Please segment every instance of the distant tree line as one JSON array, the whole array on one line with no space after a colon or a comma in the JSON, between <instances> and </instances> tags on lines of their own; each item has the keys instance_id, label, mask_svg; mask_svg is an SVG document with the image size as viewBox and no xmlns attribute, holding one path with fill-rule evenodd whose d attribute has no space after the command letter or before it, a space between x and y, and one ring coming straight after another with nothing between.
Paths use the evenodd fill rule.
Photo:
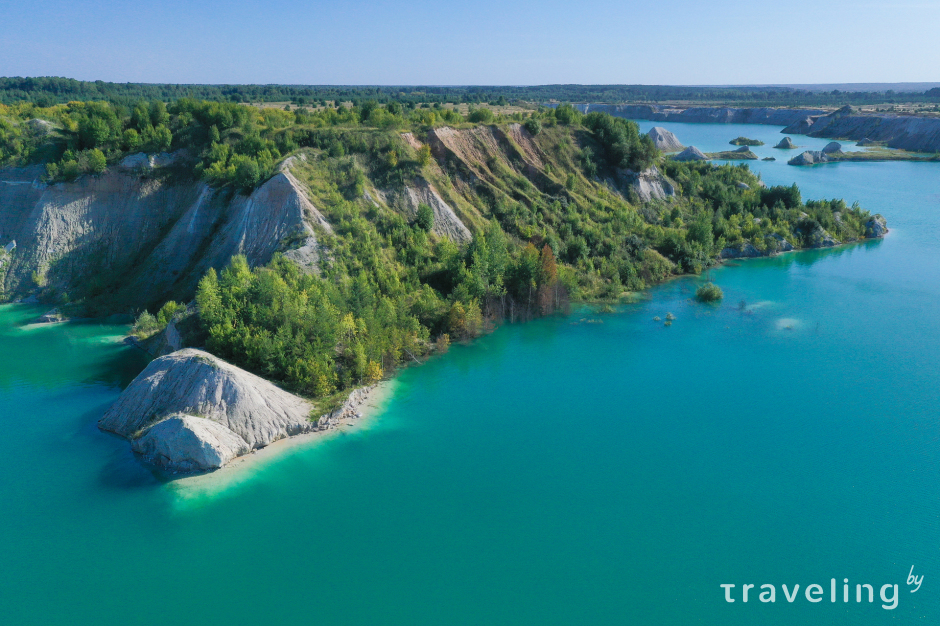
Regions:
<instances>
[{"instance_id":1,"label":"distant tree line","mask_svg":"<svg viewBox=\"0 0 940 626\"><path fill-rule=\"evenodd\" d=\"M394 101L409 105L443 103L492 104L566 102L604 102L608 103L678 101L736 104L740 106L815 106L867 105L906 102L923 103L940 103L940 89L934 88L924 93L885 91L850 92L837 90L819 91L781 87L721 87L642 85L552 85L530 86L327 86L305 85L226 85L123 83L84 81L58 77L1 77L0 82L0 103L8 104L27 101L46 107L71 101L101 100L132 107L139 100L160 100L168 103L184 98L222 102L288 102L302 106L324 106L328 103L347 102L357 105L369 100L382 104Z\"/></svg>"}]
</instances>

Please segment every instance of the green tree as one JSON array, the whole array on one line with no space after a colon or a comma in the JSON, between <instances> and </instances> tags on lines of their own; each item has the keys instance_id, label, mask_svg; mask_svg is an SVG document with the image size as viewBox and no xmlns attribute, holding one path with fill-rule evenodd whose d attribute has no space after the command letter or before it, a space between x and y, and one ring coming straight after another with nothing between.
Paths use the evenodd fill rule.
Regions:
<instances>
[{"instance_id":1,"label":"green tree","mask_svg":"<svg viewBox=\"0 0 940 626\"><path fill-rule=\"evenodd\" d=\"M98 149L94 149L84 152L87 160L87 171L96 174L103 172L106 168L107 162L104 153Z\"/></svg>"},{"instance_id":2,"label":"green tree","mask_svg":"<svg viewBox=\"0 0 940 626\"><path fill-rule=\"evenodd\" d=\"M529 117L523 125L530 134L534 136L539 134L542 130L542 126L539 120L534 117Z\"/></svg>"},{"instance_id":3,"label":"green tree","mask_svg":"<svg viewBox=\"0 0 940 626\"><path fill-rule=\"evenodd\" d=\"M430 231L433 227L434 223L434 213L432 208L427 204L422 203L418 205L415 219L415 223L418 227L426 232Z\"/></svg>"},{"instance_id":4,"label":"green tree","mask_svg":"<svg viewBox=\"0 0 940 626\"><path fill-rule=\"evenodd\" d=\"M419 164L423 167L428 165L431 161L431 150L429 144L424 144L417 151L417 155Z\"/></svg>"},{"instance_id":5,"label":"green tree","mask_svg":"<svg viewBox=\"0 0 940 626\"><path fill-rule=\"evenodd\" d=\"M155 127L153 133L153 145L154 151L161 152L168 151L172 143L172 133L169 128L162 124Z\"/></svg>"},{"instance_id":6,"label":"green tree","mask_svg":"<svg viewBox=\"0 0 940 626\"><path fill-rule=\"evenodd\" d=\"M151 102L149 109L149 120L151 125L155 127L166 124L169 120L169 115L165 103L159 100Z\"/></svg>"}]
</instances>

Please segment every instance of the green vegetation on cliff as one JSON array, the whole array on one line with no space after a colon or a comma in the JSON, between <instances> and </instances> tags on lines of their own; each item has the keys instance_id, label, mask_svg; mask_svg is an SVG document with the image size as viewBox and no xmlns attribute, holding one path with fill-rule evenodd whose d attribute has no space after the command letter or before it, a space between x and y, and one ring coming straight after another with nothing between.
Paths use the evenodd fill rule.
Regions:
<instances>
[{"instance_id":1,"label":"green vegetation on cliff","mask_svg":"<svg viewBox=\"0 0 940 626\"><path fill-rule=\"evenodd\" d=\"M844 239L861 232L866 214L839 201L804 204L796 188L762 189L759 178L745 166L680 163L662 157L634 122L599 113L584 115L568 105L503 116L477 106L465 116L449 108L412 108L396 101L292 111L182 98L165 107L160 101L139 102L130 107L104 103L72 103L43 108L27 103L0 109L7 126L5 163L48 162L48 179L59 180L98 173L134 151L180 151L174 169L180 177L199 178L232 194L250 192L282 167L288 168L326 224L313 224L321 251L315 273L304 273L288 256L276 255L270 263L252 268L240 255L203 276L195 296L200 313L181 330L189 341L298 392L317 397L375 379L404 362L413 361L456 340L472 338L496 321L526 319L566 309L570 300L615 299L678 274L698 273L715 263L724 246L746 240L763 250L774 236L801 247L824 229ZM138 333L148 335L178 314L175 304L139 321ZM661 189L657 200L641 201L636 180L640 172ZM280 249L292 250L289 237Z\"/></svg>"}]
</instances>

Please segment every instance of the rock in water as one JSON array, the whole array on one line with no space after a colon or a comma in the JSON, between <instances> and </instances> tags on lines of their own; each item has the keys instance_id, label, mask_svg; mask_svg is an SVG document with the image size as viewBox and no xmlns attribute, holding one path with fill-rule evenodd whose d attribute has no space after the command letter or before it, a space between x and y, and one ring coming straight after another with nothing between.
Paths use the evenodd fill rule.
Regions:
<instances>
[{"instance_id":1,"label":"rock in water","mask_svg":"<svg viewBox=\"0 0 940 626\"><path fill-rule=\"evenodd\" d=\"M812 165L814 164L828 162L829 160L828 156L821 151L806 151L788 161L788 165Z\"/></svg>"},{"instance_id":2,"label":"rock in water","mask_svg":"<svg viewBox=\"0 0 940 626\"><path fill-rule=\"evenodd\" d=\"M678 161L701 161L708 160L708 157L696 147L690 146L673 158Z\"/></svg>"},{"instance_id":3,"label":"rock in water","mask_svg":"<svg viewBox=\"0 0 940 626\"><path fill-rule=\"evenodd\" d=\"M837 142L831 142L825 146L821 152L825 154L838 153L842 151L842 145Z\"/></svg>"},{"instance_id":4,"label":"rock in water","mask_svg":"<svg viewBox=\"0 0 940 626\"><path fill-rule=\"evenodd\" d=\"M865 225L865 236L868 238L879 238L884 236L889 230L887 227L885 218L880 214L876 214L867 221Z\"/></svg>"},{"instance_id":5,"label":"rock in water","mask_svg":"<svg viewBox=\"0 0 940 626\"><path fill-rule=\"evenodd\" d=\"M664 153L682 151L684 147L673 133L661 127L653 127L647 134L652 140L657 149Z\"/></svg>"},{"instance_id":6,"label":"rock in water","mask_svg":"<svg viewBox=\"0 0 940 626\"><path fill-rule=\"evenodd\" d=\"M312 405L303 399L287 392L254 375L201 350L185 349L152 361L128 387L99 422L99 428L118 434L133 441L135 449L159 465L178 471L210 470L219 467L232 458L267 445L276 440L316 429L316 424L310 420Z\"/></svg>"},{"instance_id":7,"label":"rock in water","mask_svg":"<svg viewBox=\"0 0 940 626\"><path fill-rule=\"evenodd\" d=\"M774 148L783 149L794 149L798 147L792 142L790 137L784 137Z\"/></svg>"},{"instance_id":8,"label":"rock in water","mask_svg":"<svg viewBox=\"0 0 940 626\"><path fill-rule=\"evenodd\" d=\"M171 416L159 422L149 429L143 435L132 442L132 449L154 463L178 471L201 471L220 468L233 458L246 454L250 451L246 442L240 437L220 423L204 418L181 414Z\"/></svg>"}]
</instances>

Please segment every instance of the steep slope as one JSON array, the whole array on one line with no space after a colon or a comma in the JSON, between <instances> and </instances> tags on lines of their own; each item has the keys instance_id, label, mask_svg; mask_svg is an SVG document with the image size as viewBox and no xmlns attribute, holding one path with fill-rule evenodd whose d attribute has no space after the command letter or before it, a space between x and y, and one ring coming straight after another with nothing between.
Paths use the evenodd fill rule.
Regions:
<instances>
[{"instance_id":1,"label":"steep slope","mask_svg":"<svg viewBox=\"0 0 940 626\"><path fill-rule=\"evenodd\" d=\"M859 114L855 109L847 106L829 114L803 120L785 128L782 133L800 133L823 138L838 138L882 142L889 147L911 151L928 152L940 152L940 118L915 117L911 116Z\"/></svg>"},{"instance_id":2,"label":"steep slope","mask_svg":"<svg viewBox=\"0 0 940 626\"><path fill-rule=\"evenodd\" d=\"M65 294L108 303L101 306L144 307L174 297L191 297L195 283L209 267L223 267L233 254L245 254L253 265L267 263L275 251L292 247L299 263L313 270L318 257L317 232L329 232L330 226L311 203L299 182L286 167L248 196L209 187L170 170L115 167L98 176L84 176L73 182L48 185L41 182L42 168L0 169L0 242L16 240L16 250L2 269L4 293L9 297L21 296L39 289L52 299Z\"/></svg>"},{"instance_id":3,"label":"steep slope","mask_svg":"<svg viewBox=\"0 0 940 626\"><path fill-rule=\"evenodd\" d=\"M662 127L653 127L647 134L649 135L657 149L663 152L677 152L683 150L685 147L678 139L675 134Z\"/></svg>"}]
</instances>

